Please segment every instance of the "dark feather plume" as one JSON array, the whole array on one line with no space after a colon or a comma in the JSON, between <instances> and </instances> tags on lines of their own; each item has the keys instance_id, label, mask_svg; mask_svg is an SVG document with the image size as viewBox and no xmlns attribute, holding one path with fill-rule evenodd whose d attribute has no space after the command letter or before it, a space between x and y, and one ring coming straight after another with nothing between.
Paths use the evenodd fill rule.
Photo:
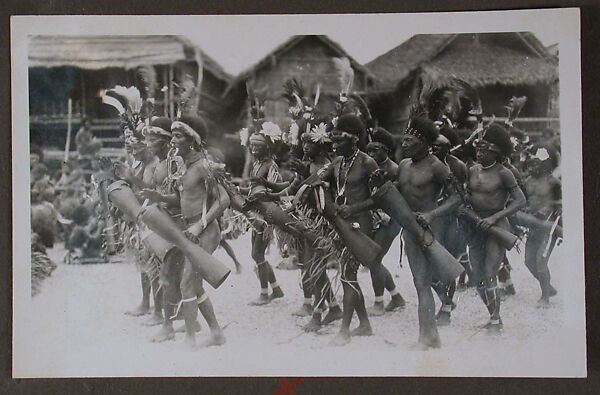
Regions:
<instances>
[{"instance_id":1,"label":"dark feather plume","mask_svg":"<svg viewBox=\"0 0 600 395\"><path fill-rule=\"evenodd\" d=\"M295 78L291 78L286 80L283 86L283 92L282 96L287 100L289 105L292 106L299 104L298 101L299 98L303 103L305 99L305 91L304 87L301 82Z\"/></svg>"},{"instance_id":2,"label":"dark feather plume","mask_svg":"<svg viewBox=\"0 0 600 395\"><path fill-rule=\"evenodd\" d=\"M149 65L141 65L137 70L138 75L141 81L141 86L143 95L146 100L154 97L158 85L157 80L156 72L153 66Z\"/></svg>"}]
</instances>

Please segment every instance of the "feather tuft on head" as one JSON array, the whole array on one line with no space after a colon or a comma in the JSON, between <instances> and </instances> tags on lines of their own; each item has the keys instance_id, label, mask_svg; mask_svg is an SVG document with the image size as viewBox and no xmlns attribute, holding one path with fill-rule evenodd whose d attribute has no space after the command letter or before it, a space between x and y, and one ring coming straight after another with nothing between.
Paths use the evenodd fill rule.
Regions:
<instances>
[{"instance_id":1,"label":"feather tuft on head","mask_svg":"<svg viewBox=\"0 0 600 395\"><path fill-rule=\"evenodd\" d=\"M334 65L337 73L340 84L340 92L347 96L352 89L352 87L354 80L354 71L351 65L350 60L346 57L341 58L333 58Z\"/></svg>"}]
</instances>

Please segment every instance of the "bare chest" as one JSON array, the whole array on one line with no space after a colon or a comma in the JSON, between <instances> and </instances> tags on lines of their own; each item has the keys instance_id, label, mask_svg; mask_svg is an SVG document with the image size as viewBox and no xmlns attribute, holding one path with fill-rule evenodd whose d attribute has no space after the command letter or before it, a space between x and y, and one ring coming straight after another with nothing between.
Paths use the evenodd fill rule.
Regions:
<instances>
[{"instance_id":1,"label":"bare chest","mask_svg":"<svg viewBox=\"0 0 600 395\"><path fill-rule=\"evenodd\" d=\"M469 178L469 187L472 192L485 194L486 193L493 193L499 191L503 189L503 185L500 176L497 172L476 170L472 172Z\"/></svg>"},{"instance_id":2,"label":"bare chest","mask_svg":"<svg viewBox=\"0 0 600 395\"><path fill-rule=\"evenodd\" d=\"M431 166L426 166L419 164L406 164L401 170L399 176L400 183L403 188L420 189L428 188L434 184L433 170Z\"/></svg>"}]
</instances>

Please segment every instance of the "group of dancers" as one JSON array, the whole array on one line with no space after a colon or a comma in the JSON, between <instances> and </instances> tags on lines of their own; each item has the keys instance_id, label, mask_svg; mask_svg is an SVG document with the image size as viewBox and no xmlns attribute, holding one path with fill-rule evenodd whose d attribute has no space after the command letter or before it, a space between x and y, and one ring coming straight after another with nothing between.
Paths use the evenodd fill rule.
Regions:
<instances>
[{"instance_id":1,"label":"group of dancers","mask_svg":"<svg viewBox=\"0 0 600 395\"><path fill-rule=\"evenodd\" d=\"M381 262L399 236L408 260L418 298L419 348L441 347L437 326L450 325L457 287L474 286L490 316L485 328L490 333L500 333L503 327L500 311L502 296L514 293L506 252L525 238L525 264L542 289L539 304L546 305L557 292L551 283L548 261L553 248L561 239L561 184L556 174L560 154L555 145L533 144L511 124L525 100L514 99L508 104L509 116L505 123L483 123L478 100L433 100L450 95L432 94L412 107L410 117L400 139L376 124L363 100L344 84L332 111L319 113L319 91L309 96L298 80L289 80L283 88L289 103L289 127L282 128L264 115L264 101L249 88L250 124L240 131L240 141L249 156L247 176L240 180L232 179L215 150L207 144L207 126L201 117L179 113L175 119L141 114L127 107L127 89L120 87L105 92L105 102L120 110L128 160L112 165L111 176L128 184L142 206L155 205L171 217L188 239L211 255L221 244L239 267L239 261L222 234L235 229L251 232L251 253L259 282L259 296L250 305L264 305L285 296L271 264L265 257L266 248L275 240L296 258L302 274L303 299L295 315L311 317L303 330L312 332L341 319L341 326L331 345L346 345L352 337L373 335L370 318L403 309L406 304L389 270ZM159 255L149 245L139 242L148 230L135 218L121 218L128 223L130 246L141 266L142 304L128 314L138 316L152 314L146 325L162 325L152 340L157 342L175 339L174 320L183 318L186 342L195 349L199 310L211 332L201 346L225 344L225 337L203 284L203 270L186 254ZM361 265L369 269L376 301L368 309L356 275ZM341 305L337 299L336 279L329 278L327 268L336 266L342 289ZM436 313L433 290L442 304ZM355 310L359 326L350 329ZM150 312L150 298L154 298L154 310ZM391 299L384 304L386 289Z\"/></svg>"}]
</instances>

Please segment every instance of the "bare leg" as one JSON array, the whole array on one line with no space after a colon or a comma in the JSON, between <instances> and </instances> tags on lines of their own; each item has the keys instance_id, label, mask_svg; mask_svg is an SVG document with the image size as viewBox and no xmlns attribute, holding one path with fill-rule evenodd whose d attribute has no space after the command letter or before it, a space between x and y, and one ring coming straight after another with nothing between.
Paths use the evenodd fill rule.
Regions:
<instances>
[{"instance_id":1,"label":"bare leg","mask_svg":"<svg viewBox=\"0 0 600 395\"><path fill-rule=\"evenodd\" d=\"M526 245L525 263L529 270L536 273L534 276L536 277L540 284L542 294L539 303L542 305L549 305L549 298L556 295L556 291L550 282L551 278L550 272L548 268L548 262L552 250L548 251L547 257L542 256L549 238L549 234L548 233L538 229L531 229Z\"/></svg>"},{"instance_id":2,"label":"bare leg","mask_svg":"<svg viewBox=\"0 0 600 395\"><path fill-rule=\"evenodd\" d=\"M185 259L181 283L182 300L181 309L184 318L186 331L185 335L186 343L192 349L196 347L196 340L195 335L196 331L195 326L198 310L197 311L198 296L197 288L198 279L188 259Z\"/></svg>"},{"instance_id":3,"label":"bare leg","mask_svg":"<svg viewBox=\"0 0 600 395\"><path fill-rule=\"evenodd\" d=\"M164 290L163 295L163 314L164 318L162 327L158 333L151 338L152 342L160 342L174 339L175 335L173 324L176 306L182 297L180 288L181 276L183 265L182 256L177 256L163 262L161 269L160 277L162 280L162 286Z\"/></svg>"},{"instance_id":4,"label":"bare leg","mask_svg":"<svg viewBox=\"0 0 600 395\"><path fill-rule=\"evenodd\" d=\"M298 259L301 266L301 284L302 286L304 299L301 307L292 314L296 316L310 316L313 312L312 300L313 292L318 292L318 290L313 289L319 286L318 285L314 285L315 281L312 277L311 259L313 256L314 252L308 243L304 242L303 250L298 251ZM314 301L318 304L318 299Z\"/></svg>"},{"instance_id":5,"label":"bare leg","mask_svg":"<svg viewBox=\"0 0 600 395\"><path fill-rule=\"evenodd\" d=\"M354 306L356 297L354 292L350 284L343 280L342 285L344 293L343 300L343 311L342 324L339 332L336 336L331 342L331 345L337 346L341 346L346 344L350 342L350 331L349 329L352 318L354 311Z\"/></svg>"},{"instance_id":6,"label":"bare leg","mask_svg":"<svg viewBox=\"0 0 600 395\"><path fill-rule=\"evenodd\" d=\"M375 301L373 306L368 311L369 315L374 316L380 316L385 313L384 306L384 296L383 298L385 283L385 277L382 264L379 262L369 267L370 271L372 283L375 295Z\"/></svg>"},{"instance_id":7,"label":"bare leg","mask_svg":"<svg viewBox=\"0 0 600 395\"><path fill-rule=\"evenodd\" d=\"M152 281L151 287L153 295L154 305L154 310L149 320L144 323L145 326L154 326L162 324L164 321L163 313L162 312L163 308L163 304L164 292L162 288L159 283L159 279L158 277Z\"/></svg>"},{"instance_id":8,"label":"bare leg","mask_svg":"<svg viewBox=\"0 0 600 395\"><path fill-rule=\"evenodd\" d=\"M498 332L502 327L502 322L500 316L500 299L497 294L497 275L504 257L506 250L496 242L494 238L487 235L480 236L478 245L473 245L471 249L473 250L473 261L478 268L478 277L477 286L478 292L490 314L490 320L486 327L491 332ZM497 225L509 228L508 222L505 218L505 221L499 221Z\"/></svg>"},{"instance_id":9,"label":"bare leg","mask_svg":"<svg viewBox=\"0 0 600 395\"><path fill-rule=\"evenodd\" d=\"M242 268L240 263L237 258L233 249L229 243L225 240L221 240L220 245L225 251L232 259L233 260L235 265L236 271L238 274L242 272Z\"/></svg>"},{"instance_id":10,"label":"bare leg","mask_svg":"<svg viewBox=\"0 0 600 395\"><path fill-rule=\"evenodd\" d=\"M359 326L350 332L352 336L369 336L373 334L372 328L370 324L367 312L364 301L364 296L360 287L357 281L355 283L356 287L357 299L355 305L355 310L359 319Z\"/></svg>"},{"instance_id":11,"label":"bare leg","mask_svg":"<svg viewBox=\"0 0 600 395\"><path fill-rule=\"evenodd\" d=\"M272 267L269 262L265 262L268 269L268 280L272 288L272 293L269 297L269 299L273 299L280 298L284 296L284 294L279 285L276 279L274 271Z\"/></svg>"},{"instance_id":12,"label":"bare leg","mask_svg":"<svg viewBox=\"0 0 600 395\"><path fill-rule=\"evenodd\" d=\"M369 309L369 314L375 316L383 315L385 311L392 311L404 305L404 300L397 290L390 272L381 262L389 250L393 242L399 233L401 228L394 220L386 224L382 224L373 236L373 240L382 247L379 257L379 263L371 267L371 276L375 297L375 303L373 307ZM392 300L384 309L383 300L384 288L388 290L392 296Z\"/></svg>"},{"instance_id":13,"label":"bare leg","mask_svg":"<svg viewBox=\"0 0 600 395\"><path fill-rule=\"evenodd\" d=\"M207 322L210 329L211 334L209 338L204 341L200 344L201 347L205 347L221 345L225 343L225 337L222 330L219 325L211 302L205 292L199 299L198 307L202 315Z\"/></svg>"},{"instance_id":14,"label":"bare leg","mask_svg":"<svg viewBox=\"0 0 600 395\"><path fill-rule=\"evenodd\" d=\"M140 275L142 290L142 301L138 307L130 311L125 312L126 315L135 316L141 316L147 314L150 310L150 298L151 285L148 277L146 273L142 272Z\"/></svg>"},{"instance_id":15,"label":"bare leg","mask_svg":"<svg viewBox=\"0 0 600 395\"><path fill-rule=\"evenodd\" d=\"M344 345L348 343L351 335L366 335L373 334L364 302L364 298L357 280L357 268L352 268L348 265L344 270L342 284L344 292L342 324L339 332L330 344L335 345ZM356 311L359 318L359 326L351 333L349 329L354 311Z\"/></svg>"},{"instance_id":16,"label":"bare leg","mask_svg":"<svg viewBox=\"0 0 600 395\"><path fill-rule=\"evenodd\" d=\"M432 347L436 348L440 346L440 340L435 320L435 305L431 288L432 276L430 266L418 243L410 233L406 232L404 236L406 252L413 277L413 281L417 292L418 298L419 339L419 343L422 347L427 348Z\"/></svg>"},{"instance_id":17,"label":"bare leg","mask_svg":"<svg viewBox=\"0 0 600 395\"><path fill-rule=\"evenodd\" d=\"M267 242L264 239L263 235L253 231L252 238L252 259L256 262L261 291L259 297L254 301L250 302L251 305L262 305L267 303L270 301L268 297L269 271L269 267L268 263L265 259L264 254L267 246Z\"/></svg>"}]
</instances>

